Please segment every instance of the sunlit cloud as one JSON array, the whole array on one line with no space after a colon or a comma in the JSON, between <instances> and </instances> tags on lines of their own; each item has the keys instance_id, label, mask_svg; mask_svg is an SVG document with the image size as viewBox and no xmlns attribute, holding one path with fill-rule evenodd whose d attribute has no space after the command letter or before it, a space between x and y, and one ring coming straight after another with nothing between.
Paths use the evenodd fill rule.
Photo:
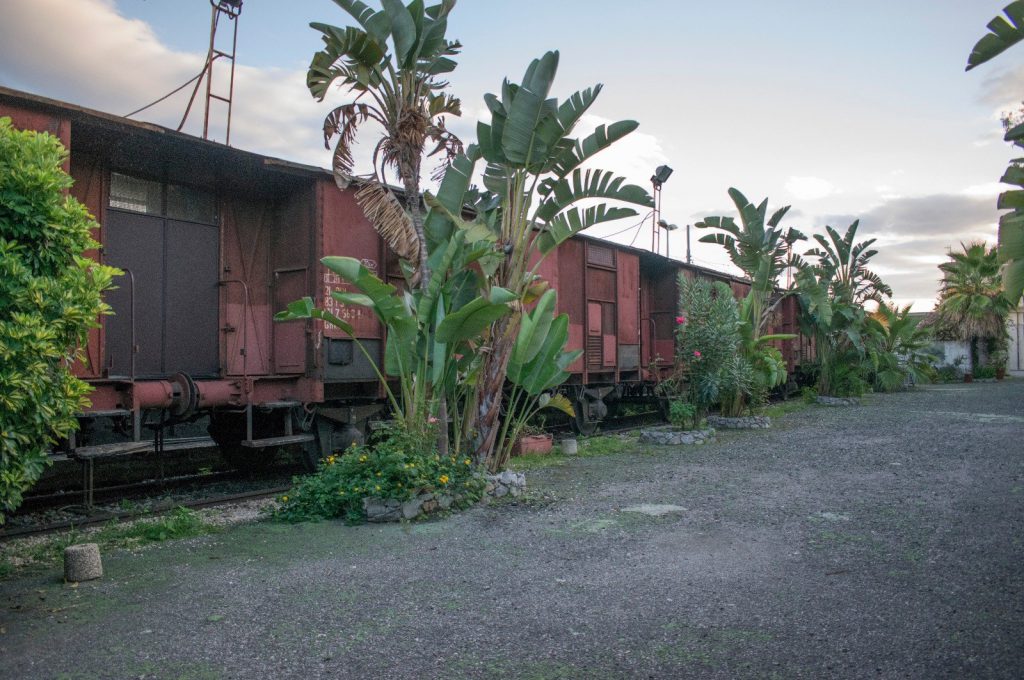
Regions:
<instances>
[{"instance_id":1,"label":"sunlit cloud","mask_svg":"<svg viewBox=\"0 0 1024 680\"><path fill-rule=\"evenodd\" d=\"M835 193L836 189L832 183L826 180L820 178L808 176L793 176L788 179L785 185L785 189L798 200L807 201L822 199Z\"/></svg>"}]
</instances>

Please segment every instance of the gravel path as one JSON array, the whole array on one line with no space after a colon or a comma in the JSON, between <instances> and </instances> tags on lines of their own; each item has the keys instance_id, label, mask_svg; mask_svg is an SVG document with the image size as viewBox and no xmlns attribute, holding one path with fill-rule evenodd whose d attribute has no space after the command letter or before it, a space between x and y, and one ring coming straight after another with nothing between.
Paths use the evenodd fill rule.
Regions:
<instances>
[{"instance_id":1,"label":"gravel path","mask_svg":"<svg viewBox=\"0 0 1024 680\"><path fill-rule=\"evenodd\" d=\"M718 443L679 450L645 447L529 473L530 496L419 525L349 527L334 522L294 526L255 524L201 539L105 556L105 579L71 588L50 573L0 583L0 678L617 678L1022 677L1024 665L1024 380L996 384L936 386L905 394L872 396L857 408L814 407L778 420L772 430L720 433Z\"/></svg>"}]
</instances>

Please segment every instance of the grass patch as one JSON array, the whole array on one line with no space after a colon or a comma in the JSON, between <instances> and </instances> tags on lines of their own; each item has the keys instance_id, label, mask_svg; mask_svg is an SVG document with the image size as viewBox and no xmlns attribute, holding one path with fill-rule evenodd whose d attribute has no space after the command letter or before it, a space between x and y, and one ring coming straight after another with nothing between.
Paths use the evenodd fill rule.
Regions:
<instances>
[{"instance_id":1,"label":"grass patch","mask_svg":"<svg viewBox=\"0 0 1024 680\"><path fill-rule=\"evenodd\" d=\"M64 548L80 543L90 542L99 544L101 551L122 548L132 548L153 543L199 536L215 532L219 528L207 522L196 512L188 508L180 507L167 514L155 518L123 523L112 522L97 529L84 530L73 528L69 530L40 538L32 538L11 541L3 546L3 554L0 558L0 579L11 577L24 568L51 567L61 565Z\"/></svg>"},{"instance_id":2,"label":"grass patch","mask_svg":"<svg viewBox=\"0 0 1024 680\"><path fill-rule=\"evenodd\" d=\"M760 415L764 415L773 418L780 418L788 414L805 410L812 407L814 405L803 400L794 398L777 403L760 409Z\"/></svg>"},{"instance_id":3,"label":"grass patch","mask_svg":"<svg viewBox=\"0 0 1024 680\"><path fill-rule=\"evenodd\" d=\"M604 456L620 454L633 449L639 436L639 430L623 434L607 435L599 435L577 438L578 453L570 456L562 453L560 446L556 444L548 455L536 455L520 456L510 459L507 468L516 471L525 471L541 469L564 464L572 459Z\"/></svg>"}]
</instances>

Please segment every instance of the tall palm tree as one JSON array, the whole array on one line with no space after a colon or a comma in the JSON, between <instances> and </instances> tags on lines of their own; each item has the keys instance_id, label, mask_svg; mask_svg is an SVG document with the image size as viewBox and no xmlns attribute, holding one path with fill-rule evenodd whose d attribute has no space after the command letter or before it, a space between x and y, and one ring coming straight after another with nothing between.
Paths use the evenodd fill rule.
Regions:
<instances>
[{"instance_id":1,"label":"tall palm tree","mask_svg":"<svg viewBox=\"0 0 1024 680\"><path fill-rule=\"evenodd\" d=\"M937 310L940 324L955 336L970 343L971 367L972 372L977 358L979 339L1001 339L1006 333L1005 326L1006 318L1012 306L1007 298L1003 295L998 250L994 247L989 248L983 241L966 244L961 243L962 252L948 252L949 261L938 266L943 273L939 304Z\"/></svg>"},{"instance_id":2,"label":"tall palm tree","mask_svg":"<svg viewBox=\"0 0 1024 680\"><path fill-rule=\"evenodd\" d=\"M460 115L460 100L443 92L448 83L441 78L457 66L452 58L462 48L458 42L446 40L447 19L457 0L443 0L437 5L425 6L423 0L414 0L407 6L399 0L381 0L382 10L377 12L359 0L333 0L357 22L359 27L340 27L314 22L310 26L321 33L325 47L314 55L307 76L307 85L312 95L322 102L333 82L354 95L353 101L334 108L324 120L324 142L328 149L335 138L333 165L336 181L343 187L351 181L354 163L352 150L360 124L373 120L384 130L373 151L373 173L377 182L365 187L357 197L380 233L398 255L412 264L413 280L425 284L429 277L428 256L420 198L421 164L428 141L435 145L429 155L442 154L447 162L462 151L462 142L445 127L445 115ZM386 171L389 167L396 172L404 190L404 212L384 184Z\"/></svg>"}]
</instances>

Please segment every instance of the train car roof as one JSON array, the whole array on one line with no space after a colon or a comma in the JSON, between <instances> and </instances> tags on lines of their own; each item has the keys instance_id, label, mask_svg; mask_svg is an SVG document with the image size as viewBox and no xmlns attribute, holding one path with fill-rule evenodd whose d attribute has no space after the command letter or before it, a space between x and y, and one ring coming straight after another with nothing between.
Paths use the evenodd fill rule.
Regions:
<instances>
[{"instance_id":1,"label":"train car roof","mask_svg":"<svg viewBox=\"0 0 1024 680\"><path fill-rule=\"evenodd\" d=\"M333 173L328 169L269 156L228 146L219 142L207 140L160 125L131 119L59 100L0 86L0 103L5 101L66 116L72 121L126 133L132 132L145 135L157 135L173 143L178 143L204 149L218 156L246 160L248 165L257 165L274 172L285 174L333 178ZM654 261L703 274L707 276L739 283L750 284L748 280L730 273L673 259L642 249L584 234L578 234L575 238L638 255L642 261ZM401 187L391 187L395 191L402 193Z\"/></svg>"}]
</instances>

